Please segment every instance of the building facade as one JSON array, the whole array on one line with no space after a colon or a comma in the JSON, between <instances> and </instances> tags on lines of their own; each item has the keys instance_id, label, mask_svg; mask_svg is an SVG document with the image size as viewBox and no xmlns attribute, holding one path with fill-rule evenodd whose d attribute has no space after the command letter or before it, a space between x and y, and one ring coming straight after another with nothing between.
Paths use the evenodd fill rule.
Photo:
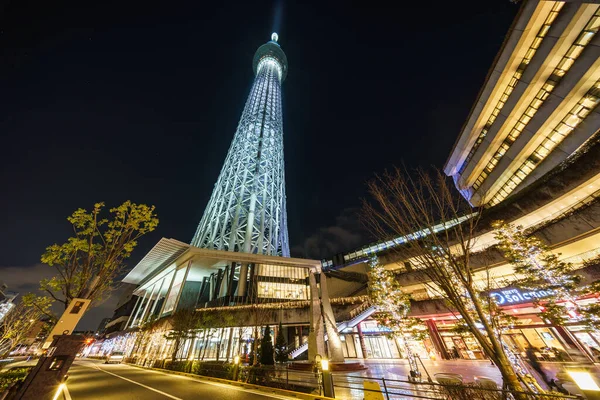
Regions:
<instances>
[{"instance_id":1,"label":"building facade","mask_svg":"<svg viewBox=\"0 0 600 400\"><path fill-rule=\"evenodd\" d=\"M456 189L475 207L485 207L476 238L474 262L479 270L474 277L482 282L491 275L493 294L500 306L517 319L515 327L506 333L506 341L515 351L522 352L529 346L535 347L541 359L566 361L581 358L600 362L600 340L595 333L568 316L564 325L556 326L542 319L534 300L548 295L511 286L515 279L514 270L497 249L491 222L499 219L524 228L528 234L537 236L563 261L571 263L586 284L600 279L600 164L599 132L600 126L600 34L600 5L591 2L529 1L523 3L449 156L443 171L455 181ZM410 239L403 237L386 242L376 243L324 261L324 268L337 292L360 293L367 287L360 279L342 280L344 273L367 277L369 256L377 255L387 269L394 270L405 291L412 296L412 315L423 321L428 337L412 347L415 352L432 357L478 359L485 357L473 335L456 329L460 322L430 287L426 275L392 251ZM368 317L346 335L342 332L347 348L346 354L379 358L402 357L401 351L386 331ZM581 304L598 301L594 294L576 300Z\"/></svg>"}]
</instances>

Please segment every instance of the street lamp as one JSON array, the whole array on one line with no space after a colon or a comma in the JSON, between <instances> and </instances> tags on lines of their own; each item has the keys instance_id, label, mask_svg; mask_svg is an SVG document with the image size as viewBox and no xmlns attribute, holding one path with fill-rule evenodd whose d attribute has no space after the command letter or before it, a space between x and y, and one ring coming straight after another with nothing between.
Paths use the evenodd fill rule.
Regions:
<instances>
[{"instance_id":1,"label":"street lamp","mask_svg":"<svg viewBox=\"0 0 600 400\"><path fill-rule=\"evenodd\" d=\"M329 397L335 398L333 383L332 375L330 369L329 360L322 357L319 353L315 357L315 363L317 367L318 371L322 377L322 382L323 392L324 396Z\"/></svg>"}]
</instances>

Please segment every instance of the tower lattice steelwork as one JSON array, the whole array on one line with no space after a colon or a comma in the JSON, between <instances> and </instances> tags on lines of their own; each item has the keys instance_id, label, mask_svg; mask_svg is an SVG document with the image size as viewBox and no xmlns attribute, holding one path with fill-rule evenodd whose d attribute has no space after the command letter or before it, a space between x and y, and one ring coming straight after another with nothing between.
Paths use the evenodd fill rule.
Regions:
<instances>
[{"instance_id":1,"label":"tower lattice steelwork","mask_svg":"<svg viewBox=\"0 0 600 400\"><path fill-rule=\"evenodd\" d=\"M286 55L277 43L278 37L274 32L270 41L258 48L253 59L253 67L255 79L226 159L210 199L191 244L198 247L271 255L289 256L289 249L287 225L284 168L281 84L286 78L288 65Z\"/></svg>"}]
</instances>

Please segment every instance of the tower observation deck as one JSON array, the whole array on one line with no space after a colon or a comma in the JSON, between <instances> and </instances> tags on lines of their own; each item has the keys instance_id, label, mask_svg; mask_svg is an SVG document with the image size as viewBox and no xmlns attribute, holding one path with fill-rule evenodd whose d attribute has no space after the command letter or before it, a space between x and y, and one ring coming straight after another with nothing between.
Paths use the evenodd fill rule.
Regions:
<instances>
[{"instance_id":1,"label":"tower observation deck","mask_svg":"<svg viewBox=\"0 0 600 400\"><path fill-rule=\"evenodd\" d=\"M254 81L231 145L207 206L191 243L195 247L270 255L289 256L289 248L286 211L281 84L286 78L288 69L287 58L277 41L277 34L273 33L271 40L258 48L253 58Z\"/></svg>"}]
</instances>

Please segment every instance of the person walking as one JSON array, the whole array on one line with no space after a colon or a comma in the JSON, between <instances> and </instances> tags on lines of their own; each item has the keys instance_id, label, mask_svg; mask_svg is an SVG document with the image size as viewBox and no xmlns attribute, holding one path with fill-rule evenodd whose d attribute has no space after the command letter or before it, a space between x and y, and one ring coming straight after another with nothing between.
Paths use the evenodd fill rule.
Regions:
<instances>
[{"instance_id":1,"label":"person walking","mask_svg":"<svg viewBox=\"0 0 600 400\"><path fill-rule=\"evenodd\" d=\"M455 345L454 347L453 345L452 349L452 353L453 359L459 359L460 357L458 350Z\"/></svg>"},{"instance_id":2,"label":"person walking","mask_svg":"<svg viewBox=\"0 0 600 400\"><path fill-rule=\"evenodd\" d=\"M527 360L530 365L540 376L543 379L544 383L548 384L548 379L539 362L535 354L535 348L534 348L530 346L526 348L526 356Z\"/></svg>"}]
</instances>

